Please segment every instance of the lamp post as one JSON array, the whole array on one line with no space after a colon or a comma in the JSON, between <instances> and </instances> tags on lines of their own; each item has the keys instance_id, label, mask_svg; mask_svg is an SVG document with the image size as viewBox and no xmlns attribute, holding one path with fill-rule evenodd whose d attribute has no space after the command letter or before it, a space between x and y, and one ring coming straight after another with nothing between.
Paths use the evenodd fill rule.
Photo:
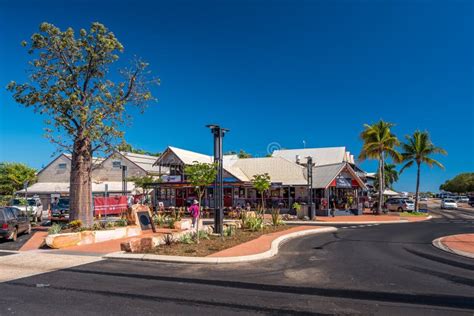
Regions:
<instances>
[{"instance_id":1,"label":"lamp post","mask_svg":"<svg viewBox=\"0 0 474 316\"><path fill-rule=\"evenodd\" d=\"M123 165L121 166L122 170L122 193L125 197L127 194L127 183L126 179L127 173L127 166L125 165Z\"/></svg>"},{"instance_id":2,"label":"lamp post","mask_svg":"<svg viewBox=\"0 0 474 316\"><path fill-rule=\"evenodd\" d=\"M214 161L217 166L217 176L214 185L214 233L219 234L223 234L223 216L224 218L223 209L223 154L223 138L225 133L230 130L223 128L218 125L206 125L206 127L211 128L211 132L214 136Z\"/></svg>"},{"instance_id":3,"label":"lamp post","mask_svg":"<svg viewBox=\"0 0 474 316\"><path fill-rule=\"evenodd\" d=\"M308 191L308 197L309 202L308 204L310 221L311 220L315 217L315 207L313 199L313 189L312 191L313 183L313 171L312 173L313 164L312 157L308 155L307 160L307 171Z\"/></svg>"}]
</instances>

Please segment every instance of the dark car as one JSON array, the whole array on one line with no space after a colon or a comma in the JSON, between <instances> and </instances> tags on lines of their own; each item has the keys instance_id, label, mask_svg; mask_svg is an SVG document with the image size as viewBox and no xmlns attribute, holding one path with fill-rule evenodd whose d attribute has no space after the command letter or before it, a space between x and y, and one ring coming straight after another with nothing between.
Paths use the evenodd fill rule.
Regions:
<instances>
[{"instance_id":1,"label":"dark car","mask_svg":"<svg viewBox=\"0 0 474 316\"><path fill-rule=\"evenodd\" d=\"M51 217L54 219L69 219L69 199L64 198L60 198L57 202L58 203L53 203L51 207Z\"/></svg>"},{"instance_id":2,"label":"dark car","mask_svg":"<svg viewBox=\"0 0 474 316\"><path fill-rule=\"evenodd\" d=\"M468 204L472 207L474 207L474 197L471 196L469 199L469 200Z\"/></svg>"},{"instance_id":3,"label":"dark car","mask_svg":"<svg viewBox=\"0 0 474 316\"><path fill-rule=\"evenodd\" d=\"M31 226L29 218L26 212L14 207L0 207L0 238L16 241L18 234L23 233L27 234L31 233Z\"/></svg>"}]
</instances>

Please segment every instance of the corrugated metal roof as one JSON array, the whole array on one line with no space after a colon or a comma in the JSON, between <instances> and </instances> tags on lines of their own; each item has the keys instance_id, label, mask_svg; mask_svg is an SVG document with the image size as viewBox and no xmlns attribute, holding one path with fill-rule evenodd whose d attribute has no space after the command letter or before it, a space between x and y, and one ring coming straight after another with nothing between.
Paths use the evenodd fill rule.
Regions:
<instances>
[{"instance_id":1,"label":"corrugated metal roof","mask_svg":"<svg viewBox=\"0 0 474 316\"><path fill-rule=\"evenodd\" d=\"M345 147L330 147L326 148L315 148L275 150L272 155L272 157L281 157L293 162L297 162L297 155L300 159L300 163L306 163L306 157L311 156L313 159L313 163L319 166L340 163L347 161L346 156L346 151Z\"/></svg>"},{"instance_id":2,"label":"corrugated metal roof","mask_svg":"<svg viewBox=\"0 0 474 316\"><path fill-rule=\"evenodd\" d=\"M284 185L304 185L308 182L305 177L305 168L292 162L280 157L266 157L264 158L252 158L240 159L233 164L232 167L240 169L243 174L247 177L248 181L252 179L254 175L268 173L273 183L281 183Z\"/></svg>"},{"instance_id":3,"label":"corrugated metal roof","mask_svg":"<svg viewBox=\"0 0 474 316\"><path fill-rule=\"evenodd\" d=\"M159 157L153 156L133 153L127 152L120 152L120 154L127 158L127 159L131 161L147 172L154 173L159 173L159 167L153 165Z\"/></svg>"},{"instance_id":4,"label":"corrugated metal roof","mask_svg":"<svg viewBox=\"0 0 474 316\"><path fill-rule=\"evenodd\" d=\"M347 163L339 163L337 164L327 165L321 166L317 166L313 168L313 188L321 189L322 188L326 188L342 170Z\"/></svg>"}]
</instances>

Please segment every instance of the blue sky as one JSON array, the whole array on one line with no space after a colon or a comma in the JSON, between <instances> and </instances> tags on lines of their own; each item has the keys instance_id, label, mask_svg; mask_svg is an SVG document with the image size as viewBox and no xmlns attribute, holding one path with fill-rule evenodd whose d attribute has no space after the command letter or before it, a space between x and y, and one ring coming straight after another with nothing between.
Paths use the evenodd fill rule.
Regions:
<instances>
[{"instance_id":1,"label":"blue sky","mask_svg":"<svg viewBox=\"0 0 474 316\"><path fill-rule=\"evenodd\" d=\"M163 83L153 91L160 101L150 106L144 115L135 115L132 126L125 128L127 141L136 147L159 152L169 145L207 153L212 151L211 134L203 125L216 122L232 130L225 138L224 150L244 149L256 155L265 156L268 144L275 142L286 148L300 148L305 140L307 147L344 146L357 155L362 145L358 137L364 123L371 123L381 118L396 124L394 132L401 138L417 129L429 131L435 144L445 148L450 155L439 158L446 167L446 171L426 168L422 170L421 190L437 190L439 184L461 172L474 171L473 139L474 63L473 59L474 7L472 1L270 1L174 1L162 2L34 1L0 1L0 161L21 161L38 168L47 163L56 148L43 138L43 118L16 104L4 87L10 80L25 82L28 54L19 42L29 38L41 22L47 21L61 27L88 28L91 22L99 21L113 31L126 48L119 63L124 66L136 54L151 63L151 69ZM415 190L415 169L405 172L395 187L400 190ZM374 171L377 163L370 161L360 164L366 171Z\"/></svg>"}]
</instances>

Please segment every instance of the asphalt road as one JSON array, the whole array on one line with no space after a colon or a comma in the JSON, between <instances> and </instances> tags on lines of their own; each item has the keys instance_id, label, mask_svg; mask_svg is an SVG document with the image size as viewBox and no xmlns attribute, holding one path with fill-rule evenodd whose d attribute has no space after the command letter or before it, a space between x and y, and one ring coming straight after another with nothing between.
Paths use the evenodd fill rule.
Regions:
<instances>
[{"instance_id":1,"label":"asphalt road","mask_svg":"<svg viewBox=\"0 0 474 316\"><path fill-rule=\"evenodd\" d=\"M0 284L0 315L107 315L190 314L194 315L235 314L303 314L420 315L474 315L474 261L442 251L432 246L431 241L440 236L474 231L474 210L442 211L440 217L428 222L369 226L365 225L342 226L336 233L316 235L294 240L283 245L278 256L268 260L244 264L218 265L197 265L108 260Z\"/></svg>"}]
</instances>

